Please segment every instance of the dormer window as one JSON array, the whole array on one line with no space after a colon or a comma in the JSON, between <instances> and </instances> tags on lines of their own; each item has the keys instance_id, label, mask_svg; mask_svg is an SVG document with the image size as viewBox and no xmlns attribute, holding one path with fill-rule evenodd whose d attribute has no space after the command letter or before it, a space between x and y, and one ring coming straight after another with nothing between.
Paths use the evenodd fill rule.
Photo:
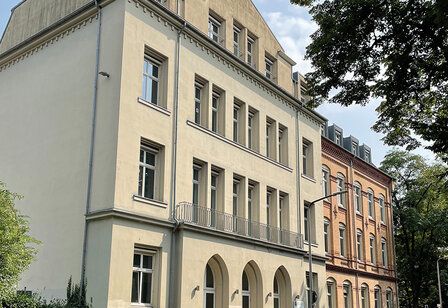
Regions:
<instances>
[{"instance_id":1,"label":"dormer window","mask_svg":"<svg viewBox=\"0 0 448 308\"><path fill-rule=\"evenodd\" d=\"M352 153L357 156L359 155L358 150L358 144L356 142L352 142Z\"/></svg>"},{"instance_id":2,"label":"dormer window","mask_svg":"<svg viewBox=\"0 0 448 308\"><path fill-rule=\"evenodd\" d=\"M335 132L335 143L341 146L342 144L342 136L340 132L336 131Z\"/></svg>"},{"instance_id":3,"label":"dormer window","mask_svg":"<svg viewBox=\"0 0 448 308\"><path fill-rule=\"evenodd\" d=\"M272 80L274 76L273 75L274 68L273 70L274 61L271 59L267 57L265 59L265 75L268 79Z\"/></svg>"},{"instance_id":4,"label":"dormer window","mask_svg":"<svg viewBox=\"0 0 448 308\"><path fill-rule=\"evenodd\" d=\"M209 23L208 32L209 38L216 42L216 43L220 44L222 43L221 34L221 22L219 21L215 18L211 16L209 16Z\"/></svg>"},{"instance_id":5,"label":"dormer window","mask_svg":"<svg viewBox=\"0 0 448 308\"><path fill-rule=\"evenodd\" d=\"M365 161L369 162L370 164L371 160L371 154L369 150L365 150Z\"/></svg>"}]
</instances>

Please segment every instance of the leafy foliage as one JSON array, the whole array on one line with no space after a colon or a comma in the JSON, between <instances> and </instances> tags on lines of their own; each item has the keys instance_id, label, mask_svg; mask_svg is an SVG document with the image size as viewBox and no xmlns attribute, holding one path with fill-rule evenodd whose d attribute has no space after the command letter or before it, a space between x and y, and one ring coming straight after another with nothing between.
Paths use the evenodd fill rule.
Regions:
<instances>
[{"instance_id":1,"label":"leafy foliage","mask_svg":"<svg viewBox=\"0 0 448 308\"><path fill-rule=\"evenodd\" d=\"M15 284L18 282L19 276L31 263L36 253L36 249L30 245L40 243L29 235L29 228L27 220L14 208L14 203L19 197L18 195L10 192L5 188L4 184L0 182L0 300L5 299L13 295Z\"/></svg>"},{"instance_id":2,"label":"leafy foliage","mask_svg":"<svg viewBox=\"0 0 448 308\"><path fill-rule=\"evenodd\" d=\"M438 301L436 262L440 256L439 247L448 247L448 186L447 165L440 163L428 165L421 156L415 155L405 151L394 151L385 156L380 168L394 177L396 181L396 186L392 196L394 215L397 266L401 304L405 307L423 307L427 305L434 308ZM448 270L443 270L442 274L444 283L448 283ZM448 302L448 288L444 288L444 302Z\"/></svg>"},{"instance_id":3,"label":"leafy foliage","mask_svg":"<svg viewBox=\"0 0 448 308\"><path fill-rule=\"evenodd\" d=\"M373 98L382 99L378 108L379 118L374 126L375 131L386 134L384 139L387 144L405 146L410 150L420 145L413 133L429 143L428 148L438 154L448 154L448 17L448 0L415 0L409 1L385 0L291 0L291 3L307 6L319 29L312 35L312 42L307 48L307 58L311 60L315 70L306 76L310 86L311 95L316 98L311 103L314 107L326 101L343 105L359 104L363 105Z\"/></svg>"}]
</instances>

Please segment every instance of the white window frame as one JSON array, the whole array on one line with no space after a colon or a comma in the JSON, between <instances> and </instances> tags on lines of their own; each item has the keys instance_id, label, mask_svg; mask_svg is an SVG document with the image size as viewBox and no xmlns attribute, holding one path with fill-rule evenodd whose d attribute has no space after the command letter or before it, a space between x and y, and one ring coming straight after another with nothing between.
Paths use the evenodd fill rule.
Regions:
<instances>
[{"instance_id":1,"label":"white window frame","mask_svg":"<svg viewBox=\"0 0 448 308\"><path fill-rule=\"evenodd\" d=\"M212 97L212 104L211 108L212 112L211 123L211 130L216 133L219 131L219 109L220 99L220 95L218 92L214 91L213 90Z\"/></svg>"},{"instance_id":2,"label":"white window frame","mask_svg":"<svg viewBox=\"0 0 448 308\"><path fill-rule=\"evenodd\" d=\"M252 149L254 148L253 139L253 128L254 130L253 124L255 123L253 123L255 115L255 113L251 111L249 111L248 114L248 148Z\"/></svg>"},{"instance_id":3,"label":"white window frame","mask_svg":"<svg viewBox=\"0 0 448 308\"><path fill-rule=\"evenodd\" d=\"M370 256L370 260L372 264L376 264L376 239L375 235L371 234L369 237L369 242Z\"/></svg>"},{"instance_id":4,"label":"white window frame","mask_svg":"<svg viewBox=\"0 0 448 308\"><path fill-rule=\"evenodd\" d=\"M387 289L386 290L386 308L393 308L394 306L393 295L393 291L389 288Z\"/></svg>"},{"instance_id":5,"label":"white window frame","mask_svg":"<svg viewBox=\"0 0 448 308\"><path fill-rule=\"evenodd\" d=\"M144 60L143 72L142 85L142 99L147 102L156 105L160 105L160 82L162 70L161 69L162 63L154 58L148 55L145 55ZM155 81L157 85L156 90L157 88L157 93L156 102L152 102L152 92L150 96L146 91L147 87L147 83L149 82L153 83L151 82ZM158 75L157 77L152 75L152 72L145 72L144 68L145 68L146 63L148 65L154 66L158 68Z\"/></svg>"},{"instance_id":6,"label":"white window frame","mask_svg":"<svg viewBox=\"0 0 448 308\"><path fill-rule=\"evenodd\" d=\"M372 190L370 188L368 191L368 212L369 218L375 219L375 213L374 198L374 194Z\"/></svg>"},{"instance_id":7,"label":"white window frame","mask_svg":"<svg viewBox=\"0 0 448 308\"><path fill-rule=\"evenodd\" d=\"M265 76L270 80L272 80L274 78L273 73L273 68L274 62L268 58L266 56L265 58Z\"/></svg>"},{"instance_id":8,"label":"white window frame","mask_svg":"<svg viewBox=\"0 0 448 308\"><path fill-rule=\"evenodd\" d=\"M209 264L208 265L207 263L206 268L204 275L204 289L203 287L204 293L204 307L206 307L206 302L207 294L213 294L213 308L217 307L216 306L216 285L215 274L213 271L213 270ZM207 287L207 266L209 267L213 277L213 287Z\"/></svg>"},{"instance_id":9,"label":"white window frame","mask_svg":"<svg viewBox=\"0 0 448 308\"><path fill-rule=\"evenodd\" d=\"M344 224L340 223L339 226L339 245L340 255L343 257L347 257L347 252L346 231L346 227ZM341 232L342 230L342 234Z\"/></svg>"},{"instance_id":10,"label":"white window frame","mask_svg":"<svg viewBox=\"0 0 448 308\"><path fill-rule=\"evenodd\" d=\"M354 186L355 204L356 211L358 214L362 214L363 210L362 209L362 192L361 185L358 183L357 182Z\"/></svg>"},{"instance_id":11,"label":"white window frame","mask_svg":"<svg viewBox=\"0 0 448 308\"><path fill-rule=\"evenodd\" d=\"M209 38L219 44L221 44L222 43L221 38L221 22L212 16L209 15L208 26L208 34ZM216 26L217 30L218 31L214 31L213 26ZM216 36L216 40L215 38Z\"/></svg>"},{"instance_id":12,"label":"white window frame","mask_svg":"<svg viewBox=\"0 0 448 308\"><path fill-rule=\"evenodd\" d=\"M351 283L344 282L343 285L343 296L344 308L351 308L353 307L352 302L352 290Z\"/></svg>"},{"instance_id":13,"label":"white window frame","mask_svg":"<svg viewBox=\"0 0 448 308\"><path fill-rule=\"evenodd\" d=\"M234 55L240 58L241 54L241 49L240 45L241 37L241 30L238 26L234 25L233 28L233 35L232 39L233 43L233 51ZM235 39L235 35L236 37L236 42Z\"/></svg>"},{"instance_id":14,"label":"white window frame","mask_svg":"<svg viewBox=\"0 0 448 308\"><path fill-rule=\"evenodd\" d=\"M330 173L327 167L323 167L322 170L322 189L323 197L324 197L330 194L329 175Z\"/></svg>"},{"instance_id":15,"label":"white window frame","mask_svg":"<svg viewBox=\"0 0 448 308\"><path fill-rule=\"evenodd\" d=\"M255 65L254 64L254 62L253 55L254 57L255 40L249 36L248 35L247 42L247 63L251 66Z\"/></svg>"},{"instance_id":16,"label":"white window frame","mask_svg":"<svg viewBox=\"0 0 448 308\"><path fill-rule=\"evenodd\" d=\"M388 267L388 255L387 242L385 238L383 237L381 240L381 246L382 262L382 266L384 267Z\"/></svg>"},{"instance_id":17,"label":"white window frame","mask_svg":"<svg viewBox=\"0 0 448 308\"><path fill-rule=\"evenodd\" d=\"M358 261L362 261L364 259L363 246L364 246L363 243L364 242L363 238L363 234L362 230L358 229L356 233L356 237L357 253L357 257Z\"/></svg>"},{"instance_id":18,"label":"white window frame","mask_svg":"<svg viewBox=\"0 0 448 308\"><path fill-rule=\"evenodd\" d=\"M331 231L331 226L330 221L326 218L324 218L324 248L326 253L330 253L330 245L331 239L330 241Z\"/></svg>"},{"instance_id":19,"label":"white window frame","mask_svg":"<svg viewBox=\"0 0 448 308\"><path fill-rule=\"evenodd\" d=\"M202 98L204 85L198 82L195 82L195 94L194 92L195 100L195 107L194 112L195 110L194 117L194 122L199 125L201 125L202 119L201 115L202 111ZM197 97L197 93L199 93L199 97Z\"/></svg>"},{"instance_id":20,"label":"white window frame","mask_svg":"<svg viewBox=\"0 0 448 308\"><path fill-rule=\"evenodd\" d=\"M345 178L341 175L339 173L336 181L337 183L337 192L341 192L344 190L345 182ZM340 195L337 195L338 206L343 207L341 208L346 208L345 202L343 194L338 194Z\"/></svg>"},{"instance_id":21,"label":"white window frame","mask_svg":"<svg viewBox=\"0 0 448 308\"><path fill-rule=\"evenodd\" d=\"M244 269L243 273L246 277L248 285L248 290L244 290L243 283L242 286L242 298L243 298L247 297L249 301L249 308L251 307L251 297L250 286L250 282L247 274ZM243 305L244 301L245 300L242 300L242 304ZM242 306L242 307L242 308L246 308L244 307Z\"/></svg>"},{"instance_id":22,"label":"white window frame","mask_svg":"<svg viewBox=\"0 0 448 308\"><path fill-rule=\"evenodd\" d=\"M342 135L339 131L335 131L335 143L339 145L342 145Z\"/></svg>"},{"instance_id":23,"label":"white window frame","mask_svg":"<svg viewBox=\"0 0 448 308\"><path fill-rule=\"evenodd\" d=\"M382 297L381 288L377 286L374 289L374 308L382 308Z\"/></svg>"},{"instance_id":24,"label":"white window frame","mask_svg":"<svg viewBox=\"0 0 448 308\"><path fill-rule=\"evenodd\" d=\"M366 284L362 284L361 287L360 295L361 303L361 308L368 308L370 307L369 298L369 289L367 285Z\"/></svg>"},{"instance_id":25,"label":"white window frame","mask_svg":"<svg viewBox=\"0 0 448 308\"><path fill-rule=\"evenodd\" d=\"M385 223L386 214L385 207L385 203L384 198L381 194L378 199L379 206L380 210L380 219L382 223Z\"/></svg>"},{"instance_id":26,"label":"white window frame","mask_svg":"<svg viewBox=\"0 0 448 308\"><path fill-rule=\"evenodd\" d=\"M141 192L140 190L140 182L139 187L138 194L141 197L153 200L157 199L157 188L158 174L157 170L159 150L156 148L146 145L142 144L139 150L144 152L143 161L139 161L139 173L140 173L140 166L142 174L139 174L139 182L140 181L140 176L142 180L141 185ZM152 170L154 174L153 179L153 188L152 186L153 193L152 197L146 195L145 188L146 179L145 175L146 173L146 169ZM154 166L146 163L146 158L149 153L154 155Z\"/></svg>"},{"instance_id":27,"label":"white window frame","mask_svg":"<svg viewBox=\"0 0 448 308\"><path fill-rule=\"evenodd\" d=\"M239 130L240 129L239 124L241 108L241 106L235 103L234 102L232 118L233 120L233 141L237 143L240 141Z\"/></svg>"},{"instance_id":28,"label":"white window frame","mask_svg":"<svg viewBox=\"0 0 448 308\"><path fill-rule=\"evenodd\" d=\"M329 279L328 281L327 279L327 298L329 306L329 308L336 308L336 304L335 306L336 300L336 294L335 289L336 291L336 285L335 281Z\"/></svg>"},{"instance_id":29,"label":"white window frame","mask_svg":"<svg viewBox=\"0 0 448 308\"><path fill-rule=\"evenodd\" d=\"M271 191L267 190L266 197L266 223L269 227L270 225L270 207L271 203L272 193Z\"/></svg>"},{"instance_id":30,"label":"white window frame","mask_svg":"<svg viewBox=\"0 0 448 308\"><path fill-rule=\"evenodd\" d=\"M140 256L140 265L136 268L133 264L133 273L138 273L139 278L138 279L139 284L138 289L138 302L131 302L132 305L137 305L147 307L153 307L153 298L154 276L154 270L155 258L156 252L152 251L140 249L135 249L133 256L138 255ZM142 303L142 284L143 278L142 280L143 273L149 274L151 278L151 288L149 296L151 301L148 303ZM147 256L151 257L151 268L143 268L143 256ZM132 289L132 284L131 287Z\"/></svg>"},{"instance_id":31,"label":"white window frame","mask_svg":"<svg viewBox=\"0 0 448 308\"><path fill-rule=\"evenodd\" d=\"M278 283L278 280L276 274L274 277L274 282L273 287L274 285L273 292L273 302L275 302L277 300L279 304L278 307L282 307L281 304L280 287ZM275 285L277 285L277 293L275 290Z\"/></svg>"}]
</instances>

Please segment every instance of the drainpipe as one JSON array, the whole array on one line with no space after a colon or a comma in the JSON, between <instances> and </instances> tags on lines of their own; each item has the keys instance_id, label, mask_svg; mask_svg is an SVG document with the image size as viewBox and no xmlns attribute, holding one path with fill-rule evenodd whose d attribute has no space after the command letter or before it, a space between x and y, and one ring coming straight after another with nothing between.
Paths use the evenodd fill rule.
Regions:
<instances>
[{"instance_id":1,"label":"drainpipe","mask_svg":"<svg viewBox=\"0 0 448 308\"><path fill-rule=\"evenodd\" d=\"M169 283L168 296L168 308L175 307L176 298L178 294L175 274L180 271L175 270L177 258L175 258L176 252L176 232L180 224L176 217L176 181L177 157L178 127L179 90L180 78L180 62L181 40L181 36L186 27L186 20L181 28L178 32L177 36L175 70L175 90L173 119L172 152L171 177L170 200L170 216L175 221L175 225L172 231L170 247Z\"/></svg>"},{"instance_id":2,"label":"drainpipe","mask_svg":"<svg viewBox=\"0 0 448 308\"><path fill-rule=\"evenodd\" d=\"M86 201L85 214L86 219L84 226L83 247L81 265L81 278L80 285L82 290L85 280L85 275L86 255L87 251L88 229L88 225L87 216L90 212L91 204L92 180L93 170L93 165L94 149L95 141L96 119L97 110L98 90L99 69L100 51L101 36L102 16L102 9L99 3L99 0L93 0L94 3L97 9L98 19L97 37L96 48L96 61L95 68L94 85L94 90L92 106L92 111L91 134L90 141L89 158Z\"/></svg>"},{"instance_id":3,"label":"drainpipe","mask_svg":"<svg viewBox=\"0 0 448 308\"><path fill-rule=\"evenodd\" d=\"M300 169L300 157L299 153L300 148L299 127L299 111L297 108L296 113L295 129L296 131L296 163L297 191L296 189L297 197L297 225L298 233L301 234L301 199L300 201L301 195L301 187L300 182L301 176ZM303 239L302 237L302 241L303 243Z\"/></svg>"}]
</instances>

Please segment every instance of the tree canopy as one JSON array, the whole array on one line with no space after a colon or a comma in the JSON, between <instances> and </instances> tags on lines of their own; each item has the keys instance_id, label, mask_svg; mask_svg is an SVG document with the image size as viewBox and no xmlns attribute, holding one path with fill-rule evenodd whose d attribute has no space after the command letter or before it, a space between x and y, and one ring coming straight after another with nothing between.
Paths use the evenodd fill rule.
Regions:
<instances>
[{"instance_id":1,"label":"tree canopy","mask_svg":"<svg viewBox=\"0 0 448 308\"><path fill-rule=\"evenodd\" d=\"M409 1L387 0L290 0L293 3L309 7L311 14L319 29L312 35L312 42L307 48L306 57L312 61L314 71L306 75L311 94L314 98L310 104L314 107L324 102L337 103L346 106L353 104L366 104L374 97L382 101L378 107L379 117L373 128L378 132L385 133L384 142L390 145L406 146L408 150L421 146L417 136L428 142L428 148L438 154L448 154L448 0L415 0Z\"/></svg>"},{"instance_id":2,"label":"tree canopy","mask_svg":"<svg viewBox=\"0 0 448 308\"><path fill-rule=\"evenodd\" d=\"M30 264L34 258L36 251L33 245L39 242L29 235L29 228L27 220L15 209L14 202L20 197L16 194L12 193L5 188L4 184L0 182L0 305L2 300L7 298L13 294L20 275Z\"/></svg>"},{"instance_id":3,"label":"tree canopy","mask_svg":"<svg viewBox=\"0 0 448 308\"><path fill-rule=\"evenodd\" d=\"M380 168L394 177L396 182L395 188L392 194L392 202L394 214L394 221L396 249L396 257L400 296L402 306L415 308L424 306L435 307L438 302L436 263L441 254L437 248L442 247L448 247L448 189L447 166L442 163L427 164L421 156L404 151L394 151L385 156ZM443 285L448 284L448 273L447 266L442 266L442 279ZM443 287L444 303L448 302L448 288ZM448 266L448 261L444 261Z\"/></svg>"}]
</instances>

